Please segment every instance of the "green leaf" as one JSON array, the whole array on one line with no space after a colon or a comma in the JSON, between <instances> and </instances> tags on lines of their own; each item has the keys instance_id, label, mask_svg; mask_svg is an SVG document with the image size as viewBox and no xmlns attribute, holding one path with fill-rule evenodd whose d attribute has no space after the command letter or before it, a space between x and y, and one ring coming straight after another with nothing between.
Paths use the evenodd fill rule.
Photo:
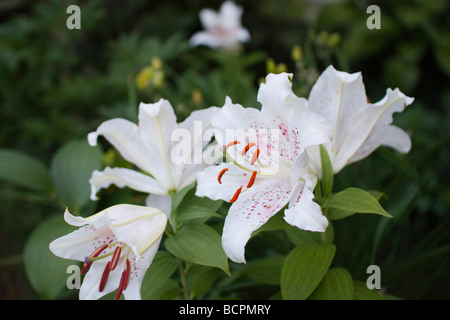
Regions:
<instances>
[{"instance_id":1,"label":"green leaf","mask_svg":"<svg viewBox=\"0 0 450 320\"><path fill-rule=\"evenodd\" d=\"M200 198L194 195L196 191L195 182L180 191L176 196L175 194L174 202L175 204L173 208L177 209L178 208L188 208L192 206L195 206L207 208L216 212L221 206L224 200L213 200L206 197ZM183 214L181 211L179 215Z\"/></svg>"},{"instance_id":2,"label":"green leaf","mask_svg":"<svg viewBox=\"0 0 450 320\"><path fill-rule=\"evenodd\" d=\"M339 267L329 269L320 283L308 299L317 300L353 300L354 295L353 282L351 275L346 269Z\"/></svg>"},{"instance_id":3,"label":"green leaf","mask_svg":"<svg viewBox=\"0 0 450 320\"><path fill-rule=\"evenodd\" d=\"M181 291L181 289L178 284L178 281L177 281L173 279L167 279L162 286L155 290L150 294L145 294L145 298L143 295L142 298L144 300L169 300L176 299L179 295Z\"/></svg>"},{"instance_id":4,"label":"green leaf","mask_svg":"<svg viewBox=\"0 0 450 320\"><path fill-rule=\"evenodd\" d=\"M196 224L194 225L188 225L180 229L175 235L170 237L165 240L165 246L170 253L183 260L201 265L220 268L229 275L228 259L223 250L221 243L221 239L218 233L212 228L203 224Z\"/></svg>"},{"instance_id":5,"label":"green leaf","mask_svg":"<svg viewBox=\"0 0 450 320\"><path fill-rule=\"evenodd\" d=\"M0 152L0 179L11 183L37 191L50 191L52 188L52 183L50 175L43 163L29 156L13 150L1 149Z\"/></svg>"},{"instance_id":6,"label":"green leaf","mask_svg":"<svg viewBox=\"0 0 450 320\"><path fill-rule=\"evenodd\" d=\"M302 230L297 227L293 227L286 228L285 231L288 238L293 244L298 245L306 243L321 243L321 233Z\"/></svg>"},{"instance_id":7,"label":"green leaf","mask_svg":"<svg viewBox=\"0 0 450 320\"><path fill-rule=\"evenodd\" d=\"M154 258L152 263L147 271L142 283L141 292L141 296L143 300L153 299L158 291L162 288L178 267L179 262L168 253L164 251L158 251Z\"/></svg>"},{"instance_id":8,"label":"green leaf","mask_svg":"<svg viewBox=\"0 0 450 320\"><path fill-rule=\"evenodd\" d=\"M75 212L79 211L82 207L88 203L91 189L89 182L91 175L94 170L100 170L102 165L101 158L102 155L99 147L90 147L86 140L74 140L67 143L57 151L52 160L51 167L51 172L56 194L62 205L67 207Z\"/></svg>"},{"instance_id":9,"label":"green leaf","mask_svg":"<svg viewBox=\"0 0 450 320\"><path fill-rule=\"evenodd\" d=\"M216 268L207 267L203 266L198 266L196 265L189 268L188 283L189 292L195 297L201 296L201 295L205 294L212 285L219 275L221 271Z\"/></svg>"},{"instance_id":10,"label":"green leaf","mask_svg":"<svg viewBox=\"0 0 450 320\"><path fill-rule=\"evenodd\" d=\"M173 198L172 203L172 212L176 212L175 211L188 193L194 188L195 184L196 183L193 183L189 185L177 192Z\"/></svg>"},{"instance_id":11,"label":"green leaf","mask_svg":"<svg viewBox=\"0 0 450 320\"><path fill-rule=\"evenodd\" d=\"M320 145L320 153L322 168L322 193L326 200L330 197L332 191L334 174L333 173L333 169L332 164L327 151L323 145Z\"/></svg>"},{"instance_id":12,"label":"green leaf","mask_svg":"<svg viewBox=\"0 0 450 320\"><path fill-rule=\"evenodd\" d=\"M400 298L393 295L383 294L379 293L376 289L369 289L365 283L361 281L353 281L354 291L354 300L400 300Z\"/></svg>"},{"instance_id":13,"label":"green leaf","mask_svg":"<svg viewBox=\"0 0 450 320\"><path fill-rule=\"evenodd\" d=\"M329 218L332 220L337 220L345 218L352 215L356 213L357 212L347 211L339 209L330 208L329 211ZM387 196L383 192L375 190L365 190L369 193L378 201L382 198L380 197Z\"/></svg>"},{"instance_id":14,"label":"green leaf","mask_svg":"<svg viewBox=\"0 0 450 320\"><path fill-rule=\"evenodd\" d=\"M334 216L334 218L342 218L349 215L356 213L365 213L378 214L387 217L393 217L384 210L375 197L368 192L364 190L356 188L351 187L333 195L330 200L326 203L326 207L334 210L330 210L330 215ZM336 212L335 210L341 210Z\"/></svg>"},{"instance_id":15,"label":"green leaf","mask_svg":"<svg viewBox=\"0 0 450 320\"><path fill-rule=\"evenodd\" d=\"M285 260L286 256L278 256L276 257L272 257L257 261L252 263L247 266L241 271L243 275L246 275L256 282L264 284L280 285L282 265Z\"/></svg>"},{"instance_id":16,"label":"green leaf","mask_svg":"<svg viewBox=\"0 0 450 320\"><path fill-rule=\"evenodd\" d=\"M286 235L293 244L298 245L306 243L333 243L334 237L334 228L330 222L325 232L315 232L303 230L293 226L285 229Z\"/></svg>"},{"instance_id":17,"label":"green leaf","mask_svg":"<svg viewBox=\"0 0 450 320\"><path fill-rule=\"evenodd\" d=\"M26 274L34 290L44 299L53 299L61 297L63 292L67 294L71 292L66 285L67 280L73 273L67 273L67 267L71 265L81 265L76 261L63 259L54 255L49 249L49 244L56 239L75 230L75 228L65 223L61 214L50 218L38 225L28 238L25 244L23 256Z\"/></svg>"},{"instance_id":18,"label":"green leaf","mask_svg":"<svg viewBox=\"0 0 450 320\"><path fill-rule=\"evenodd\" d=\"M307 298L314 290L321 281L325 275L330 266L335 254L335 246L332 244L327 244L305 243L294 248L287 256L282 268L281 277L281 292L284 299L289 300L302 300Z\"/></svg>"},{"instance_id":19,"label":"green leaf","mask_svg":"<svg viewBox=\"0 0 450 320\"><path fill-rule=\"evenodd\" d=\"M211 209L199 206L190 206L180 214L179 219L180 220L184 222L192 222L203 223L207 221L209 219L213 217L219 218L223 218L223 216L212 210Z\"/></svg>"}]
</instances>

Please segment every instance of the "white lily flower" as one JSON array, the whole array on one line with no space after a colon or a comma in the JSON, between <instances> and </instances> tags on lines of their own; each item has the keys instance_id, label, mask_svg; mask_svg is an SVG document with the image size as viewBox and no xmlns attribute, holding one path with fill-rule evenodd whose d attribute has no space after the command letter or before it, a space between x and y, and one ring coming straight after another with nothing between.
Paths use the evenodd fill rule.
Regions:
<instances>
[{"instance_id":1,"label":"white lily flower","mask_svg":"<svg viewBox=\"0 0 450 320\"><path fill-rule=\"evenodd\" d=\"M212 48L234 49L238 47L241 42L245 42L250 39L250 35L247 29L243 28L241 24L241 16L243 12L242 7L238 6L232 1L226 1L221 6L219 12L217 12L211 9L203 9L200 13L200 19L205 31L198 32L193 35L190 40L191 45L195 46L200 45L206 45Z\"/></svg>"},{"instance_id":2,"label":"white lily flower","mask_svg":"<svg viewBox=\"0 0 450 320\"><path fill-rule=\"evenodd\" d=\"M171 201L170 193L178 191L195 181L197 173L207 165L200 159L195 159L196 152L201 154L208 141L202 135L210 126L211 117L219 110L215 107L192 112L186 120L178 124L172 107L169 101L162 99L158 102L153 104L141 103L139 107L139 123L136 124L128 120L117 118L103 122L96 130L88 135L88 142L93 146L97 144L98 135L102 135L116 148L125 159L145 173L125 168L106 168L102 171L94 171L90 180L91 188L91 199L96 200L98 191L113 184L122 187L127 186L135 190L148 193L147 204L151 206L157 203L159 207L170 215ZM175 148L179 147L184 147L185 152L176 163L172 157ZM177 133L182 136L183 140L178 142L174 137ZM200 125L195 127L196 122Z\"/></svg>"},{"instance_id":3,"label":"white lily flower","mask_svg":"<svg viewBox=\"0 0 450 320\"><path fill-rule=\"evenodd\" d=\"M49 245L50 249L55 255L67 259L83 261L84 265L81 273L85 275L79 294L80 299L97 299L117 289L116 300L123 294L126 299L136 300L141 298L140 290L143 278L157 251L167 222L167 215L159 209L148 207L122 204L113 206L87 218L72 215L66 210L64 214L65 221L71 225L81 228L55 240Z\"/></svg>"},{"instance_id":4,"label":"white lily flower","mask_svg":"<svg viewBox=\"0 0 450 320\"><path fill-rule=\"evenodd\" d=\"M329 66L320 76L311 91L308 101L308 108L313 112L319 113L329 121L333 129L333 141L326 146L333 166L334 173L338 172L347 165L366 157L381 145L391 147L402 153L408 153L411 147L411 140L407 133L395 126L391 125L393 112L402 112L405 107L412 103L414 99L406 96L398 89L392 90L387 88L387 94L382 100L373 104L368 102L361 73L351 74L335 70L334 66ZM318 174L321 175L321 166L319 148L313 147L307 151Z\"/></svg>"},{"instance_id":5,"label":"white lily flower","mask_svg":"<svg viewBox=\"0 0 450 320\"><path fill-rule=\"evenodd\" d=\"M308 170L304 149L309 146L330 142L327 121L320 116L306 111L307 103L305 99L297 97L291 90L290 74L281 74L269 74L266 79L266 83L261 85L258 94L258 100L262 105L262 111L252 108L244 108L238 104L233 104L228 96L222 109L212 118L212 126L217 129L216 138L219 144L224 145L224 152L229 162L207 168L198 175L196 196L206 196L214 200L221 199L232 203L225 221L222 237L222 245L228 257L235 262L245 262L245 246L253 232L262 226L271 217L287 205L284 215L286 222L305 230L324 232L329 222L322 214L320 206L314 200L313 192L318 178Z\"/></svg>"}]
</instances>

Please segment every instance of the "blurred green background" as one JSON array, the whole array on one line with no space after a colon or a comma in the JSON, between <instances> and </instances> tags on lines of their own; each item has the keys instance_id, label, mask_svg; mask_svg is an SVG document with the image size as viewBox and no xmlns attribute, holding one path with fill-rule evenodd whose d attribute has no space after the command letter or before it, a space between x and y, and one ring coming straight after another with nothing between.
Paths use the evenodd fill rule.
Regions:
<instances>
[{"instance_id":1,"label":"blurred green background","mask_svg":"<svg viewBox=\"0 0 450 320\"><path fill-rule=\"evenodd\" d=\"M90 202L87 180L78 181L88 193L74 196L68 175L58 155L72 153L74 159L84 153L83 145L67 146L68 141L82 140L103 121L115 117L124 117L136 122L138 102L154 102L163 97L171 102L180 121L193 110L215 105L222 106L228 94L236 104L257 107L256 94L260 80L269 72L293 72L296 94L306 97L317 76L330 64L345 72L362 72L368 98L373 102L382 98L387 87L397 88L416 99L401 115L395 115L394 123L411 134L413 146L409 154L402 156L387 148L380 148L370 157L348 167L336 176L336 190L350 186L386 192L382 204L395 219L384 219L377 216L354 216L335 222L336 242L338 249L334 263L348 268L354 278L365 282L367 265L374 264L381 266L383 291L407 299L450 299L450 240L449 154L450 134L450 3L446 0L373 1L251 0L235 1L244 8L242 23L252 35L239 54L215 51L205 47L190 48L189 39L192 34L202 29L198 15L203 7L218 9L221 1L192 0L162 1L135 0L131 1L88 0L84 1L2 0L0 4L0 148L3 156L13 149L25 156L16 158L24 167L24 172L13 172L1 161L0 200L0 299L61 298L57 294L45 296L29 278L34 269L23 262L39 258L39 252L27 252L27 244L39 224L46 219L61 215L70 197L74 211L91 212L112 202L120 202L120 196L94 203ZM98 150L85 155L87 169L121 161L113 151L102 154ZM81 7L81 30L68 30L66 7L75 3ZM381 29L367 29L366 21L370 15L365 11L370 3L381 8ZM267 246L254 244L248 259L261 253ZM280 243L275 232L265 240L272 246ZM119 193L125 200L134 195L124 190ZM29 171L37 176L32 180Z\"/></svg>"}]
</instances>

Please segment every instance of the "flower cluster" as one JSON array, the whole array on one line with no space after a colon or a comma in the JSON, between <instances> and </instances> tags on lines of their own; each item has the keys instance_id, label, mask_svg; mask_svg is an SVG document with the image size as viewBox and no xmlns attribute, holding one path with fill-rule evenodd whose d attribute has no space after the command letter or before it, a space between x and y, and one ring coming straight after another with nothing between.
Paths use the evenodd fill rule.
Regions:
<instances>
[{"instance_id":1,"label":"flower cluster","mask_svg":"<svg viewBox=\"0 0 450 320\"><path fill-rule=\"evenodd\" d=\"M137 169L107 167L102 171L94 171L90 180L92 200L96 200L99 191L113 184L120 188L127 187L146 194L146 205L139 206L129 204L115 205L87 218L77 217L66 211L64 217L67 223L81 228L52 242L49 249L57 256L84 262L82 272L85 276L80 292L80 299L96 299L117 289L116 298L139 299L142 280L158 249L166 227L177 228L172 212L173 196L187 186L196 183L196 196L225 201L231 203L222 232L222 245L225 253L234 262L245 263L245 247L252 234L281 210L286 223L304 230L324 233L329 223L320 206L315 200L314 190L322 176L320 145L327 150L335 174L351 163L363 159L380 146L389 146L405 154L411 147L410 137L403 130L391 124L393 112L400 112L414 100L397 90L388 89L385 97L377 103L368 103L361 73L347 74L329 66L320 76L314 85L308 98L298 97L292 90L292 73L269 74L259 88L257 100L262 106L258 109L235 104L227 97L224 106L195 111L183 122L177 123L175 113L169 101L163 99L153 104L140 103L138 124L124 119L107 120L87 136L89 144L95 146L100 135L119 151L121 155ZM239 21L242 10L230 2L225 2L218 14L209 10L202 11L201 20L207 30L192 37L192 43L229 48L249 38L248 32L242 28ZM212 150L220 154L212 157L215 161L207 163L202 155Z\"/></svg>"}]
</instances>

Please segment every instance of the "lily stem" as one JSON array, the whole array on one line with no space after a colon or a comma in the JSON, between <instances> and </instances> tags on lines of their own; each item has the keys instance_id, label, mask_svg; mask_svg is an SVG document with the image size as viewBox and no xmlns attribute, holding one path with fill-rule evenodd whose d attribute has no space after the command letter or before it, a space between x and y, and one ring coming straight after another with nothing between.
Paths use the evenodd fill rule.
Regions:
<instances>
[{"instance_id":1,"label":"lily stem","mask_svg":"<svg viewBox=\"0 0 450 320\"><path fill-rule=\"evenodd\" d=\"M191 300L193 299L193 295L189 292L187 285L187 280L186 278L188 266L185 267L185 263L184 261L180 261L179 267L179 271L181 283L183 290L183 295L185 300Z\"/></svg>"}]
</instances>

